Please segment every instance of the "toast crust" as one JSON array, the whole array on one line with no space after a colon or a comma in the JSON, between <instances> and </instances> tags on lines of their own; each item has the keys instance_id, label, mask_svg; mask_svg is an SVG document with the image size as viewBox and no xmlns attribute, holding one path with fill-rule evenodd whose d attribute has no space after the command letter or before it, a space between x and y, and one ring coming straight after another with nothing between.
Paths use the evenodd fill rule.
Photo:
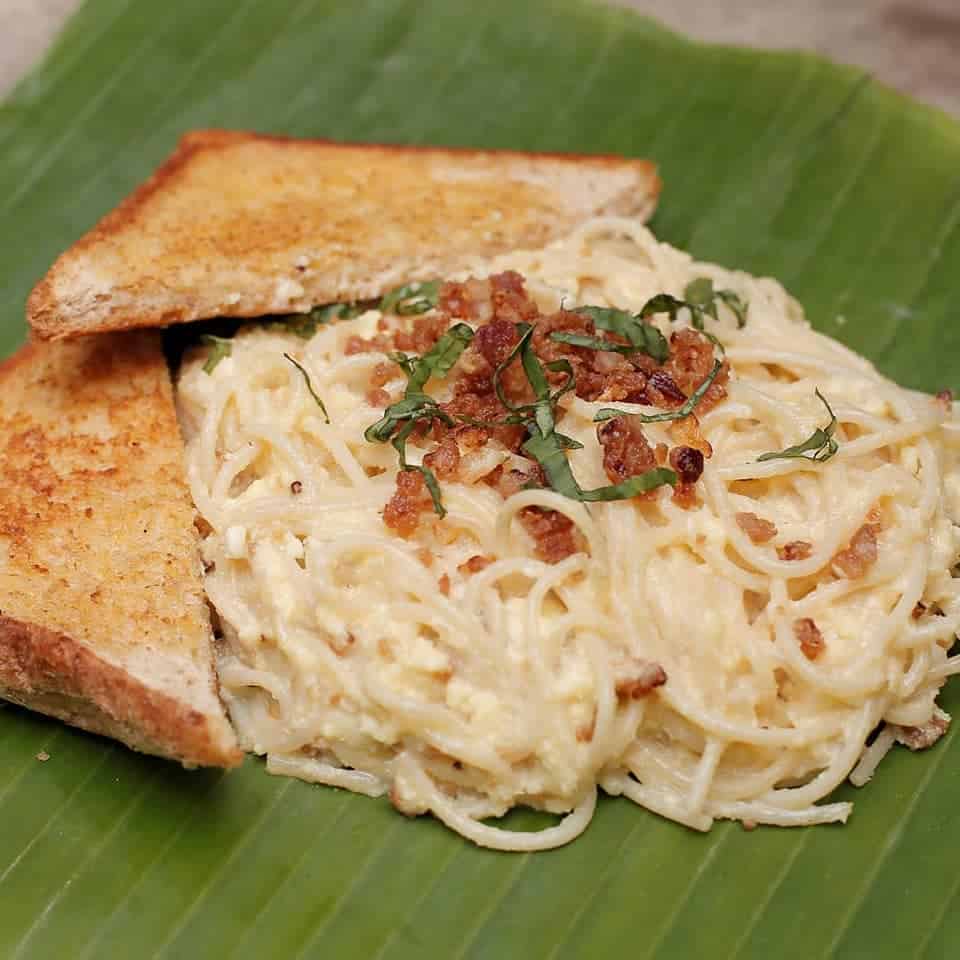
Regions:
<instances>
[{"instance_id":1,"label":"toast crust","mask_svg":"<svg viewBox=\"0 0 960 960\"><path fill-rule=\"evenodd\" d=\"M64 635L32 624L22 623L0 614L0 696L17 704L49 715L90 732L117 739L135 750L180 761L185 766L237 766L243 757L238 751L225 752L220 737L214 735L206 716L175 698L146 686L123 670L98 657L91 649Z\"/></svg>"},{"instance_id":2,"label":"toast crust","mask_svg":"<svg viewBox=\"0 0 960 960\"><path fill-rule=\"evenodd\" d=\"M471 262L514 249L541 247L593 215L614 214L647 218L654 208L661 186L653 163L617 157L386 145L348 144L209 129L185 134L174 152L150 178L57 260L29 297L26 316L37 339L59 339L102 331L166 325L214 316L248 317L305 311L320 303L372 297L397 284L469 268Z\"/></svg>"},{"instance_id":3,"label":"toast crust","mask_svg":"<svg viewBox=\"0 0 960 960\"><path fill-rule=\"evenodd\" d=\"M174 758L188 765L234 766L242 759L219 698L212 661L212 630L202 586L195 515L186 484L182 445L167 368L157 334L119 334L63 344L30 344L0 365L0 696L123 740L133 748Z\"/></svg>"}]
</instances>

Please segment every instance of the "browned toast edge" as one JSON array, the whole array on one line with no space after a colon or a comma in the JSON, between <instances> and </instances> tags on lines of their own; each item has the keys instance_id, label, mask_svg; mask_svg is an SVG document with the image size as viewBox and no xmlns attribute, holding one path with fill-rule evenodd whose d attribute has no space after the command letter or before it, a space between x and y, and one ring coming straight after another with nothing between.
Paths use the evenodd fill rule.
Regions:
<instances>
[{"instance_id":1,"label":"browned toast edge","mask_svg":"<svg viewBox=\"0 0 960 960\"><path fill-rule=\"evenodd\" d=\"M56 322L57 299L52 288L53 279L62 261L109 237L134 220L138 210L151 196L165 186L196 152L223 147L246 141L258 141L298 147L309 145L348 149L360 146L385 153L428 153L433 152L468 155L482 155L567 161L573 164L584 162L613 166L633 165L645 171L649 181L649 200L654 205L663 186L654 162L640 158L630 158L612 154L582 154L491 149L463 146L412 145L371 143L348 143L320 138L301 138L244 131L212 128L187 132L181 136L172 154L142 183L56 259L42 279L33 288L26 302L26 316L33 337L43 340L58 340L78 335L76 330L66 329ZM181 318L174 309L164 321L177 323Z\"/></svg>"},{"instance_id":2,"label":"browned toast edge","mask_svg":"<svg viewBox=\"0 0 960 960\"><path fill-rule=\"evenodd\" d=\"M89 647L55 631L0 615L0 696L22 706L53 716L85 730L120 740L134 750L179 761L186 766L237 767L244 757L238 749L224 749L202 713L159 691L151 689L121 669L101 659Z\"/></svg>"}]
</instances>

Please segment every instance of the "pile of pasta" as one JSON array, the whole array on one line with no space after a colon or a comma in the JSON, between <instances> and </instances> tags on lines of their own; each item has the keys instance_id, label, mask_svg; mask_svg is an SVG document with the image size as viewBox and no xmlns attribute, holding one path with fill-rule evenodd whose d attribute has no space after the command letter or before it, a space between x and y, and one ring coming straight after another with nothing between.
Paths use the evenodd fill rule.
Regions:
<instances>
[{"instance_id":1,"label":"pile of pasta","mask_svg":"<svg viewBox=\"0 0 960 960\"><path fill-rule=\"evenodd\" d=\"M504 499L482 479L516 454L491 447L442 491L445 511L402 538L382 521L400 469L393 446L368 442L363 433L383 413L369 398L370 375L385 353L347 351L347 340L411 322L375 308L323 326L308 341L276 324L245 326L233 339L230 354L206 371L202 352L186 358L177 387L193 498L209 529L203 545L207 589L224 634L218 669L226 702L244 747L266 756L269 770L374 796L385 794L406 814L429 812L477 844L505 850L538 850L569 842L589 825L599 788L701 831L720 818L786 826L845 821L852 805L826 799L848 777L863 784L896 739L916 748L933 742L949 723L935 701L946 678L960 668L949 652L960 622L960 589L952 571L958 555L960 422L950 401L899 388L852 351L812 329L779 283L695 261L632 221L604 217L542 251L513 253L472 267L474 277L515 269L544 310L588 304L637 311L662 292L681 300L692 281L707 279L748 306L745 324L724 305L706 323L730 369L725 400L699 415L700 431L711 447L693 505L674 502L668 487L641 498L587 503L540 485ZM584 488L606 484L594 419L602 405L569 394L562 399L564 433L583 446L569 451L569 463ZM575 524L585 548L553 564L541 559L517 515L529 507L560 512ZM561 815L557 823L532 834L506 830L489 821L521 804ZM640 697L618 695L618 678L645 665L659 668L666 679ZM650 445L670 442L670 421L644 425ZM651 317L666 336L690 320L682 314ZM655 413L643 404L616 403L625 415ZM419 464L430 448L410 448L410 461ZM449 388L442 380L431 386L440 402Z\"/></svg>"}]
</instances>

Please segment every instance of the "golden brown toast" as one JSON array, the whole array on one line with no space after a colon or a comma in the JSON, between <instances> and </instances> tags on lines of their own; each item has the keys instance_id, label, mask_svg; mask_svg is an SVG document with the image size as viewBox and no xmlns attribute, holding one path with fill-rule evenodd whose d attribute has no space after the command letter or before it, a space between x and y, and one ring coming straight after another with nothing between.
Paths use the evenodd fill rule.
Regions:
<instances>
[{"instance_id":1,"label":"golden brown toast","mask_svg":"<svg viewBox=\"0 0 960 960\"><path fill-rule=\"evenodd\" d=\"M212 130L189 133L151 178L58 259L29 297L27 315L36 338L57 339L109 330L157 326L217 316L247 317L306 311L317 304L374 297L401 283L440 276L469 266L472 261L514 249L541 247L591 216L607 213L645 218L652 213L660 189L655 167L647 161L626 158L343 144Z\"/></svg>"},{"instance_id":2,"label":"golden brown toast","mask_svg":"<svg viewBox=\"0 0 960 960\"><path fill-rule=\"evenodd\" d=\"M29 345L0 366L0 696L84 728L116 738L137 750L169 757L188 765L233 766L242 759L218 696L212 661L212 631L202 585L194 512L184 478L183 453L168 371L157 334L132 333L97 337L70 343Z\"/></svg>"}]
</instances>

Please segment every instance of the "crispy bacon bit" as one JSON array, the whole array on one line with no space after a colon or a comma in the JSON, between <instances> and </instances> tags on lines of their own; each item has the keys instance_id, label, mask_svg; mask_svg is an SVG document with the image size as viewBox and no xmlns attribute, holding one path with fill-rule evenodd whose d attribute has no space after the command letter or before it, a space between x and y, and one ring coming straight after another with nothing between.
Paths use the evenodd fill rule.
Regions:
<instances>
[{"instance_id":1,"label":"crispy bacon bit","mask_svg":"<svg viewBox=\"0 0 960 960\"><path fill-rule=\"evenodd\" d=\"M632 365L617 355L562 343L549 339L552 333L561 332L597 335L592 319L577 313L563 309L538 319L532 342L533 348L544 363L564 358L570 362L576 378L576 396L592 401L602 399L644 402L645 375L634 377ZM563 374L553 374L554 379L560 380Z\"/></svg>"},{"instance_id":2,"label":"crispy bacon bit","mask_svg":"<svg viewBox=\"0 0 960 960\"><path fill-rule=\"evenodd\" d=\"M618 416L598 426L597 431L598 440L603 450L603 466L607 476L612 484L619 484L632 477L650 470L656 465L656 459L640 423L635 418L627 416Z\"/></svg>"},{"instance_id":3,"label":"crispy bacon bit","mask_svg":"<svg viewBox=\"0 0 960 960\"><path fill-rule=\"evenodd\" d=\"M457 282L446 282L441 287L438 300L439 309L451 316L463 319L479 319L478 312L478 307L481 302L488 300L489 290L488 286L481 281L474 281L474 289L470 288L467 283Z\"/></svg>"},{"instance_id":4,"label":"crispy bacon bit","mask_svg":"<svg viewBox=\"0 0 960 960\"><path fill-rule=\"evenodd\" d=\"M811 661L817 659L826 648L825 641L814 620L810 618L803 618L795 621L793 625L793 630L796 638L805 657Z\"/></svg>"},{"instance_id":5,"label":"crispy bacon bit","mask_svg":"<svg viewBox=\"0 0 960 960\"><path fill-rule=\"evenodd\" d=\"M673 503L682 509L689 510L699 506L700 502L697 496L695 485L681 482L678 482L674 488L671 498Z\"/></svg>"},{"instance_id":6,"label":"crispy bacon bit","mask_svg":"<svg viewBox=\"0 0 960 960\"><path fill-rule=\"evenodd\" d=\"M345 657L355 643L355 637L349 630L343 637L338 636L328 635L327 641L329 646L337 657Z\"/></svg>"},{"instance_id":7,"label":"crispy bacon bit","mask_svg":"<svg viewBox=\"0 0 960 960\"><path fill-rule=\"evenodd\" d=\"M640 699L648 694L654 689L666 683L667 675L659 664L651 662L644 666L638 674L632 677L617 680L615 686L615 694L622 699Z\"/></svg>"},{"instance_id":8,"label":"crispy bacon bit","mask_svg":"<svg viewBox=\"0 0 960 960\"><path fill-rule=\"evenodd\" d=\"M776 536L778 532L776 525L770 521L766 520L751 512L738 512L735 516L736 522L754 544L760 544L768 542Z\"/></svg>"},{"instance_id":9,"label":"crispy bacon bit","mask_svg":"<svg viewBox=\"0 0 960 960\"><path fill-rule=\"evenodd\" d=\"M403 537L409 537L415 532L422 512L432 509L432 502L422 474L417 471L408 471L402 470L397 474L396 491L386 505L383 518L385 525Z\"/></svg>"},{"instance_id":10,"label":"crispy bacon bit","mask_svg":"<svg viewBox=\"0 0 960 960\"><path fill-rule=\"evenodd\" d=\"M948 414L951 412L954 399L952 390L948 389L944 389L935 394L935 400L944 412Z\"/></svg>"},{"instance_id":11,"label":"crispy bacon bit","mask_svg":"<svg viewBox=\"0 0 960 960\"><path fill-rule=\"evenodd\" d=\"M448 415L454 417L461 416L484 422L493 422L501 420L505 412L493 392L490 380L491 372L488 367L485 378L481 375L464 377L455 384L453 400L440 406ZM520 424L490 427L490 435L507 449L516 452L521 446L524 435L524 428ZM439 425L435 424L435 432Z\"/></svg>"},{"instance_id":12,"label":"crispy bacon bit","mask_svg":"<svg viewBox=\"0 0 960 960\"><path fill-rule=\"evenodd\" d=\"M434 451L424 456L423 461L424 466L433 471L439 479L450 479L456 476L460 463L460 451L455 436L447 435Z\"/></svg>"},{"instance_id":13,"label":"crispy bacon bit","mask_svg":"<svg viewBox=\"0 0 960 960\"><path fill-rule=\"evenodd\" d=\"M929 721L925 724L913 727L894 725L895 737L896 741L906 746L913 751L927 749L937 742L948 730L951 722L950 716L938 708L935 708L935 712Z\"/></svg>"},{"instance_id":14,"label":"crispy bacon bit","mask_svg":"<svg viewBox=\"0 0 960 960\"><path fill-rule=\"evenodd\" d=\"M713 366L714 346L708 339L696 330L689 328L685 328L673 332L670 337L671 355L665 366L677 385L688 394L694 391L708 374Z\"/></svg>"},{"instance_id":15,"label":"crispy bacon bit","mask_svg":"<svg viewBox=\"0 0 960 960\"><path fill-rule=\"evenodd\" d=\"M530 486L544 486L545 478L539 464L530 461L529 467L526 471L515 469L504 470L502 466L499 466L484 478L484 482L491 486L505 499L518 493Z\"/></svg>"},{"instance_id":16,"label":"crispy bacon bit","mask_svg":"<svg viewBox=\"0 0 960 960\"><path fill-rule=\"evenodd\" d=\"M807 541L798 540L789 542L782 546L777 548L777 554L779 558L784 561L801 561L808 558L813 553L813 545Z\"/></svg>"},{"instance_id":17,"label":"crispy bacon bit","mask_svg":"<svg viewBox=\"0 0 960 960\"><path fill-rule=\"evenodd\" d=\"M624 369L615 369L605 373L601 391L592 399L605 402L621 402L642 403L647 400L648 377L643 373L632 369L628 367ZM601 353L598 357L608 357L617 355ZM597 360L595 366L601 366L601 361ZM578 396L582 396L578 382Z\"/></svg>"},{"instance_id":18,"label":"crispy bacon bit","mask_svg":"<svg viewBox=\"0 0 960 960\"><path fill-rule=\"evenodd\" d=\"M458 566L457 570L465 576L472 575L478 573L494 562L492 558L482 555L474 555L466 561Z\"/></svg>"},{"instance_id":19,"label":"crispy bacon bit","mask_svg":"<svg viewBox=\"0 0 960 960\"><path fill-rule=\"evenodd\" d=\"M748 624L753 624L765 610L769 602L769 595L746 589L743 594L743 606Z\"/></svg>"},{"instance_id":20,"label":"crispy bacon bit","mask_svg":"<svg viewBox=\"0 0 960 960\"><path fill-rule=\"evenodd\" d=\"M524 284L524 278L517 272L508 270L490 277L491 300L496 317L515 323L533 321L538 317L539 311L538 307L527 295Z\"/></svg>"},{"instance_id":21,"label":"crispy bacon bit","mask_svg":"<svg viewBox=\"0 0 960 960\"><path fill-rule=\"evenodd\" d=\"M927 608L926 604L921 601L918 601L913 608L911 615L914 620L919 619L923 617L926 612Z\"/></svg>"},{"instance_id":22,"label":"crispy bacon bit","mask_svg":"<svg viewBox=\"0 0 960 960\"><path fill-rule=\"evenodd\" d=\"M694 448L700 451L705 458L710 458L712 454L712 447L701 432L698 418L694 413L679 420L672 422L668 430L670 436L677 444Z\"/></svg>"},{"instance_id":23,"label":"crispy bacon bit","mask_svg":"<svg viewBox=\"0 0 960 960\"><path fill-rule=\"evenodd\" d=\"M458 445L461 451L471 452L481 449L490 439L491 433L489 429L468 425L455 428L454 434Z\"/></svg>"},{"instance_id":24,"label":"crispy bacon bit","mask_svg":"<svg viewBox=\"0 0 960 960\"><path fill-rule=\"evenodd\" d=\"M477 330L474 341L474 345L490 367L495 368L505 361L510 352L516 345L519 338L514 324L506 320L496 319Z\"/></svg>"},{"instance_id":25,"label":"crispy bacon bit","mask_svg":"<svg viewBox=\"0 0 960 960\"><path fill-rule=\"evenodd\" d=\"M674 332L670 338L671 356L665 365L665 369L679 388L687 395L693 393L703 382L712 370L714 363L714 346L703 334L693 329L687 328ZM724 399L726 395L725 384L729 378L729 364L725 362L697 408L703 411L708 410Z\"/></svg>"},{"instance_id":26,"label":"crispy bacon bit","mask_svg":"<svg viewBox=\"0 0 960 960\"><path fill-rule=\"evenodd\" d=\"M293 495L299 495L303 489L303 485L301 481L295 479L290 485L290 490Z\"/></svg>"},{"instance_id":27,"label":"crispy bacon bit","mask_svg":"<svg viewBox=\"0 0 960 960\"><path fill-rule=\"evenodd\" d=\"M401 329L397 330L394 335L394 345L397 350L419 354L423 354L429 351L446 331L450 324L449 318L441 314L429 313L415 319L409 331Z\"/></svg>"},{"instance_id":28,"label":"crispy bacon bit","mask_svg":"<svg viewBox=\"0 0 960 960\"><path fill-rule=\"evenodd\" d=\"M393 364L385 362L380 362L376 364L370 376L370 381L371 387L375 388L382 387L398 373L398 368Z\"/></svg>"},{"instance_id":29,"label":"crispy bacon bit","mask_svg":"<svg viewBox=\"0 0 960 960\"><path fill-rule=\"evenodd\" d=\"M596 710L589 723L578 727L576 733L576 740L581 743L587 743L592 742L595 733L596 721Z\"/></svg>"},{"instance_id":30,"label":"crispy bacon bit","mask_svg":"<svg viewBox=\"0 0 960 960\"><path fill-rule=\"evenodd\" d=\"M657 369L651 373L647 381L646 390L648 401L656 406L667 409L674 409L683 405L687 398L686 394L681 390L666 369Z\"/></svg>"},{"instance_id":31,"label":"crispy bacon bit","mask_svg":"<svg viewBox=\"0 0 960 960\"><path fill-rule=\"evenodd\" d=\"M365 339L357 335L352 335L348 337L345 345L344 352L347 356L367 352L386 352L391 349L391 338L387 335L381 334L369 339Z\"/></svg>"},{"instance_id":32,"label":"crispy bacon bit","mask_svg":"<svg viewBox=\"0 0 960 960\"><path fill-rule=\"evenodd\" d=\"M833 558L832 563L847 579L856 579L864 576L871 565L877 560L878 554L877 536L878 526L873 523L866 523L857 530L846 549L839 551Z\"/></svg>"},{"instance_id":33,"label":"crispy bacon bit","mask_svg":"<svg viewBox=\"0 0 960 960\"><path fill-rule=\"evenodd\" d=\"M438 584L440 592L445 596L449 596L450 590L450 580L448 575L445 573L438 578Z\"/></svg>"},{"instance_id":34,"label":"crispy bacon bit","mask_svg":"<svg viewBox=\"0 0 960 960\"><path fill-rule=\"evenodd\" d=\"M671 450L669 456L670 466L675 470L681 483L691 485L697 482L702 474L704 467L704 456L701 450L688 446L678 446Z\"/></svg>"},{"instance_id":35,"label":"crispy bacon bit","mask_svg":"<svg viewBox=\"0 0 960 960\"><path fill-rule=\"evenodd\" d=\"M586 543L581 533L574 523L564 514L553 510L546 510L536 507L527 507L519 512L519 518L522 525L535 542L535 555L543 561L552 564L557 563L578 552L586 552Z\"/></svg>"},{"instance_id":36,"label":"crispy bacon bit","mask_svg":"<svg viewBox=\"0 0 960 960\"><path fill-rule=\"evenodd\" d=\"M366 394L365 398L368 404L375 408L386 408L391 402L390 394L383 388L372 388Z\"/></svg>"},{"instance_id":37,"label":"crispy bacon bit","mask_svg":"<svg viewBox=\"0 0 960 960\"><path fill-rule=\"evenodd\" d=\"M687 510L692 509L700 504L695 489L695 484L702 474L704 465L703 453L694 447L684 446L679 446L670 451L669 458L670 465L678 475L678 482L673 490L672 501L681 508Z\"/></svg>"}]
</instances>

